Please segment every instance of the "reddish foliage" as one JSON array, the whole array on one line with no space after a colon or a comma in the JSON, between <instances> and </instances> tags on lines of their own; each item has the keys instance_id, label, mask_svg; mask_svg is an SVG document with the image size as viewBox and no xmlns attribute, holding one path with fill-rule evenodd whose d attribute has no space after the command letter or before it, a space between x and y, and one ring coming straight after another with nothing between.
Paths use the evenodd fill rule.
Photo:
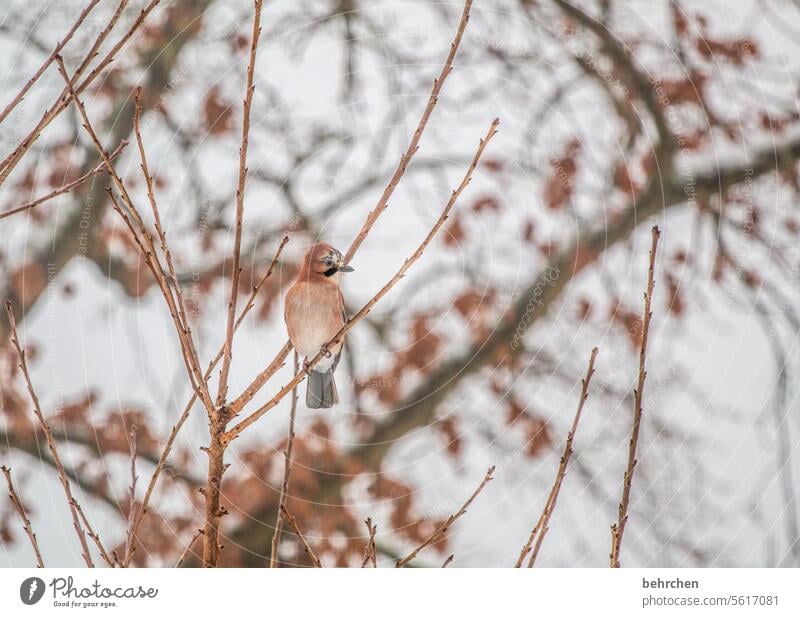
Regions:
<instances>
[{"instance_id":1,"label":"reddish foliage","mask_svg":"<svg viewBox=\"0 0 800 617\"><path fill-rule=\"evenodd\" d=\"M576 139L572 139L566 145L562 154L556 157L552 157L550 161L551 173L545 184L544 191L544 200L547 207L552 210L558 210L564 207L570 199L574 191L573 181L577 173L577 157L580 151L580 142Z\"/></svg>"},{"instance_id":2,"label":"reddish foliage","mask_svg":"<svg viewBox=\"0 0 800 617\"><path fill-rule=\"evenodd\" d=\"M211 134L217 136L225 134L234 129L234 121L232 105L225 101L222 97L219 88L215 86L210 89L205 98L203 105L203 127Z\"/></svg>"}]
</instances>

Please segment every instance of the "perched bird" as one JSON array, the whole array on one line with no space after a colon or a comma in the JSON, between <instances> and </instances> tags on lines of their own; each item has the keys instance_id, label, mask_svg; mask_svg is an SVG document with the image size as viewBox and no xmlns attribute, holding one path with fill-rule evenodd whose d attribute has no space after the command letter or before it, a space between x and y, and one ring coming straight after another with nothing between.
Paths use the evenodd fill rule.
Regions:
<instances>
[{"instance_id":1,"label":"perched bird","mask_svg":"<svg viewBox=\"0 0 800 617\"><path fill-rule=\"evenodd\" d=\"M310 247L305 256L298 276L286 294L284 315L290 340L296 351L305 358L304 367L308 367L309 360L317 355L325 344L340 330L346 320L343 296L339 284L340 273L353 271L352 267L346 265L340 252L327 243L319 243ZM309 372L306 395L306 405L313 409L331 407L339 402L334 376L334 372L339 362L343 341L339 341Z\"/></svg>"}]
</instances>

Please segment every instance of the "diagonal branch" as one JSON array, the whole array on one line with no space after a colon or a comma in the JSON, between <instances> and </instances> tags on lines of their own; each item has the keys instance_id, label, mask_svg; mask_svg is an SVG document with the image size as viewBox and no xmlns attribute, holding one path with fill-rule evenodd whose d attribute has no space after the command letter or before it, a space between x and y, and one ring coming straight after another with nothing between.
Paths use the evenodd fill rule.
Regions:
<instances>
[{"instance_id":1,"label":"diagonal branch","mask_svg":"<svg viewBox=\"0 0 800 617\"><path fill-rule=\"evenodd\" d=\"M345 263L349 263L379 217L388 206L389 200L404 174L409 163L419 148L419 142L435 106L444 83L452 70L454 59L459 47L469 19L472 4L472 0L467 0L454 38L451 43L449 52L438 78L434 79L433 86L428 101L407 149L403 155L389 183L386 187L374 209L370 212L362 227L345 255Z\"/></svg>"},{"instance_id":2,"label":"diagonal branch","mask_svg":"<svg viewBox=\"0 0 800 617\"><path fill-rule=\"evenodd\" d=\"M38 397L33 387L27 364L26 355L19 341L13 312L10 302L6 302L6 309L10 324L11 340L16 350L19 360L19 366L25 379L28 391L33 407L34 413L46 438L47 443L58 472L58 476L63 488L71 513L74 528L79 540L84 560L88 567L94 567L86 540L85 534L80 522L76 506L76 501L73 496L70 483L65 469L58 452L53 434L49 425L42 413Z\"/></svg>"},{"instance_id":3,"label":"diagonal branch","mask_svg":"<svg viewBox=\"0 0 800 617\"><path fill-rule=\"evenodd\" d=\"M255 422L274 406L304 379L310 370L324 357L329 353L327 349L341 341L346 333L360 320L367 315L379 300L388 293L397 282L404 277L409 268L419 259L433 238L447 219L459 196L469 183L487 144L496 133L500 121L496 118L490 126L488 131L484 138L480 140L479 146L460 184L452 193L447 205L426 237L413 254L407 258L394 276L370 301L366 303L358 313L348 320L335 336L329 341L317 355L306 364L304 370L300 372L269 401L245 419L241 421L227 432L223 439L223 443L227 444L238 436L242 431Z\"/></svg>"},{"instance_id":4,"label":"diagonal branch","mask_svg":"<svg viewBox=\"0 0 800 617\"><path fill-rule=\"evenodd\" d=\"M646 375L646 353L649 329L652 315L651 304L654 285L654 271L656 255L660 231L655 225L652 229L652 242L649 259L649 263L647 289L644 295L645 305L642 326L642 333L639 358L639 367L637 387L634 393L634 411L627 466L624 477L622 494L618 509L618 522L612 526L612 540L610 557L611 567L620 568L619 558L623 536L628 517L628 511L633 474L637 462L636 455L643 409L643 391Z\"/></svg>"},{"instance_id":5,"label":"diagonal branch","mask_svg":"<svg viewBox=\"0 0 800 617\"><path fill-rule=\"evenodd\" d=\"M29 539L35 554L38 568L45 568L44 564L36 537L36 535L33 531L31 523L24 506L21 500L15 490L10 473L10 468L4 466L0 466L0 470L4 474L9 492L9 497L19 516L23 524L23 528Z\"/></svg>"},{"instance_id":6,"label":"diagonal branch","mask_svg":"<svg viewBox=\"0 0 800 617\"><path fill-rule=\"evenodd\" d=\"M125 213L110 190L109 193L115 208L129 228L141 250L152 273L159 286L166 301L178 335L186 368L194 389L210 414L214 408L207 385L203 380L198 355L188 325L183 321L164 269L158 257L153 239L140 216L122 180L115 170L108 153L102 145L90 122L84 105L78 96L68 75L61 58L57 56L56 60L63 78L84 122L83 126L91 138L124 202L129 214ZM181 296L179 289L177 295Z\"/></svg>"},{"instance_id":7,"label":"diagonal branch","mask_svg":"<svg viewBox=\"0 0 800 617\"><path fill-rule=\"evenodd\" d=\"M588 389L594 370L594 365L598 350L595 346L591 353L586 376L581 380L582 388L576 413L570 431L569 431L554 483L542 512L531 534L527 543L523 548L514 567L521 567L523 561L533 547L528 566L533 567L544 538L549 528L548 524L556 505L557 500L566 472L569 461L573 453L572 445L585 402L588 396Z\"/></svg>"},{"instance_id":8,"label":"diagonal branch","mask_svg":"<svg viewBox=\"0 0 800 617\"><path fill-rule=\"evenodd\" d=\"M321 568L322 566L320 561L304 537L298 526L295 518L288 511L285 506L281 505L280 509L284 516L289 522L302 544L306 553L312 561L314 565L314 567Z\"/></svg>"},{"instance_id":9,"label":"diagonal branch","mask_svg":"<svg viewBox=\"0 0 800 617\"><path fill-rule=\"evenodd\" d=\"M4 211L0 213L0 219L8 217L23 211L29 210L58 196L68 192L81 184L90 178L106 170L105 163L101 162L79 178L62 186L55 190L41 197L35 199L20 206ZM128 142L123 140L114 152L109 155L110 160L114 160L123 150L127 146Z\"/></svg>"},{"instance_id":10,"label":"diagonal branch","mask_svg":"<svg viewBox=\"0 0 800 617\"><path fill-rule=\"evenodd\" d=\"M488 470L480 485L479 486L456 513L452 515L441 525L421 544L410 553L396 562L396 568L404 567L411 561L425 548L437 542L445 536L452 524L466 512L468 508L478 495L493 478L495 467L491 466Z\"/></svg>"},{"instance_id":11,"label":"diagonal branch","mask_svg":"<svg viewBox=\"0 0 800 617\"><path fill-rule=\"evenodd\" d=\"M161 473L168 464L168 459L175 441L179 432L185 423L197 399L198 394L194 393L186 405L180 417L172 429L146 489L141 506L138 510L136 519L131 533L135 536L147 511L150 500L160 477ZM236 331L255 304L255 300L262 286L271 275L280 257L281 253L289 240L289 236L284 236L265 274L253 288L250 296L235 325ZM207 384L213 370L222 357L223 349L222 346L202 377Z\"/></svg>"}]
</instances>

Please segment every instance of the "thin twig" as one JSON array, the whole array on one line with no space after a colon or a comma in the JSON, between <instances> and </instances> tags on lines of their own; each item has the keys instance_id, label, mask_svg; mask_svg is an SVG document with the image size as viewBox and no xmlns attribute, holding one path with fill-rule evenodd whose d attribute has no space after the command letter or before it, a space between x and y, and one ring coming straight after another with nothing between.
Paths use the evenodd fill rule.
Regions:
<instances>
[{"instance_id":1,"label":"thin twig","mask_svg":"<svg viewBox=\"0 0 800 617\"><path fill-rule=\"evenodd\" d=\"M58 473L71 513L74 528L79 540L83 555L82 556L88 567L94 567L86 540L85 534L80 521L76 506L76 501L73 496L70 483L56 446L52 431L42 412L38 397L33 387L27 364L26 355L19 340L11 302L6 300L6 310L8 315L12 342L16 350L19 360L19 366L25 379L28 391L33 407L34 413L44 434Z\"/></svg>"},{"instance_id":2,"label":"thin twig","mask_svg":"<svg viewBox=\"0 0 800 617\"><path fill-rule=\"evenodd\" d=\"M472 0L466 0L460 21L443 67L438 77L434 80L433 85L428 101L407 149L402 156L394 173L375 207L369 214L362 227L344 257L345 263L349 263L379 217L388 206L389 200L404 174L409 163L419 148L419 142L438 99L441 90L448 76L452 70L454 59L459 47L470 16Z\"/></svg>"},{"instance_id":3,"label":"thin twig","mask_svg":"<svg viewBox=\"0 0 800 617\"><path fill-rule=\"evenodd\" d=\"M4 473L9 493L9 497L19 516L23 524L23 528L29 539L35 554L38 568L45 568L38 543L25 507L15 490L10 473L11 470L5 466L0 466L0 470Z\"/></svg>"},{"instance_id":4,"label":"thin twig","mask_svg":"<svg viewBox=\"0 0 800 617\"><path fill-rule=\"evenodd\" d=\"M454 559L454 554L450 554L443 563L441 567L446 568L451 564Z\"/></svg>"},{"instance_id":5,"label":"thin twig","mask_svg":"<svg viewBox=\"0 0 800 617\"><path fill-rule=\"evenodd\" d=\"M554 483L539 519L526 545L520 555L515 567L521 567L522 562L533 546L533 550L528 563L528 567L532 567L537 557L545 535L549 529L549 521L556 506L557 499L566 473L568 464L573 452L572 446L585 402L588 396L589 384L594 373L594 365L598 350L595 346L591 353L586 375L581 381L582 385L579 401L572 425L568 434ZM533 543L535 537L535 547Z\"/></svg>"},{"instance_id":6,"label":"thin twig","mask_svg":"<svg viewBox=\"0 0 800 617\"><path fill-rule=\"evenodd\" d=\"M232 357L232 349L234 328L240 273L241 244L244 207L244 197L247 173L247 157L249 141L251 107L254 93L254 74L258 45L261 32L260 22L263 0L255 0L255 7L249 59L247 70L245 97L243 103L243 118L241 143L239 151L239 163L238 182L236 194L236 209L231 286L228 307L222 369L221 369L216 402L218 407L223 405L227 396L228 378Z\"/></svg>"},{"instance_id":7,"label":"thin twig","mask_svg":"<svg viewBox=\"0 0 800 617\"><path fill-rule=\"evenodd\" d=\"M196 349L187 324L183 323L180 313L176 305L176 298L172 293L166 272L157 255L154 241L137 210L122 180L116 171L106 151L92 126L84 105L78 96L61 58L57 56L56 60L61 74L83 120L83 126L91 138L102 159L128 210L129 215L124 212L110 190L109 194L113 205L132 233L144 256L148 266L164 296L176 329L181 345L182 355L193 387L204 404L209 414L215 409L207 386L202 379L202 374Z\"/></svg>"},{"instance_id":8,"label":"thin twig","mask_svg":"<svg viewBox=\"0 0 800 617\"><path fill-rule=\"evenodd\" d=\"M368 529L369 537L361 567L365 568L370 561L372 562L372 567L377 569L376 550L375 538L377 531L377 526L373 525L372 519L368 517L364 522Z\"/></svg>"},{"instance_id":9,"label":"thin twig","mask_svg":"<svg viewBox=\"0 0 800 617\"><path fill-rule=\"evenodd\" d=\"M22 205L5 211L0 214L0 219L2 219L24 211L29 210L58 196L68 192L77 186L96 175L106 170L105 163L101 162L85 174L80 177L41 197L37 198ZM128 144L127 140L123 140L114 152L109 155L110 160L114 160Z\"/></svg>"},{"instance_id":10,"label":"thin twig","mask_svg":"<svg viewBox=\"0 0 800 617\"><path fill-rule=\"evenodd\" d=\"M57 44L53 51L10 103L0 113L0 124L4 121L14 108L19 104L30 89L52 63L87 17L94 7L98 4L99 0L90 0L89 4L85 7L71 27L64 36Z\"/></svg>"},{"instance_id":11,"label":"thin twig","mask_svg":"<svg viewBox=\"0 0 800 617\"><path fill-rule=\"evenodd\" d=\"M622 494L618 509L618 520L611 528L611 541L610 566L616 568L620 568L620 553L623 536L628 517L628 511L633 474L637 462L636 455L643 409L643 389L646 377L646 352L649 329L652 315L651 304L654 285L654 274L655 262L660 231L657 225L652 227L652 240L649 261L647 289L644 295L644 311L642 323L642 332L639 359L639 366L637 387L634 392L634 407L633 422L629 446L628 459L623 484Z\"/></svg>"},{"instance_id":12,"label":"thin twig","mask_svg":"<svg viewBox=\"0 0 800 617\"><path fill-rule=\"evenodd\" d=\"M453 523L465 513L467 509L478 495L493 478L495 467L491 466L482 481L478 487L458 511L452 515L441 525L421 544L410 553L396 562L396 567L403 567L411 561L425 548L437 542L443 538Z\"/></svg>"},{"instance_id":13,"label":"thin twig","mask_svg":"<svg viewBox=\"0 0 800 617\"><path fill-rule=\"evenodd\" d=\"M203 529L198 529L194 535L176 563L175 568L181 567L187 555L197 540L203 533Z\"/></svg>"},{"instance_id":14,"label":"thin twig","mask_svg":"<svg viewBox=\"0 0 800 617\"><path fill-rule=\"evenodd\" d=\"M56 101L43 115L39 122L15 149L0 164L0 186L4 183L11 172L49 124L68 107L74 97L74 93L64 89ZM114 59L119 52L142 25L149 14L157 7L161 0L151 0L141 11L130 27L83 81L73 89L80 95ZM120 0L117 8L106 26L100 33L73 76L75 80L82 75L96 55L105 39L115 26L129 0ZM59 56L53 57L57 61Z\"/></svg>"},{"instance_id":15,"label":"thin twig","mask_svg":"<svg viewBox=\"0 0 800 617\"><path fill-rule=\"evenodd\" d=\"M113 568L117 566L114 561L106 549L100 538L91 525L78 502L73 500L73 504L75 507L86 530L86 533L95 544L102 559L109 567Z\"/></svg>"},{"instance_id":16,"label":"thin twig","mask_svg":"<svg viewBox=\"0 0 800 617\"><path fill-rule=\"evenodd\" d=\"M293 444L295 436L295 419L298 400L297 387L292 392L291 401L291 405L287 443L284 453L285 462L283 478L279 500L279 508L277 513L275 527L271 547L270 568L278 567L278 551L283 524L283 512L280 508L285 507L288 496L288 492L292 463ZM294 353L294 375L299 371L299 356L297 350Z\"/></svg>"},{"instance_id":17,"label":"thin twig","mask_svg":"<svg viewBox=\"0 0 800 617\"><path fill-rule=\"evenodd\" d=\"M137 442L136 444L137 427L134 425L130 428L129 437L130 458L131 460L130 467L131 483L129 489L129 501L128 528L126 536L126 544L124 558L121 565L128 567L135 550L134 526L137 518L136 497L136 487L138 480L138 476L136 472Z\"/></svg>"},{"instance_id":18,"label":"thin twig","mask_svg":"<svg viewBox=\"0 0 800 617\"><path fill-rule=\"evenodd\" d=\"M223 441L227 444L238 436L242 431L255 422L273 407L304 379L310 370L324 357L330 353L326 350L338 343L353 326L370 312L377 302L390 291L397 282L404 277L409 268L419 259L433 238L448 218L449 214L461 193L467 186L486 146L497 131L499 120L494 118L485 137L480 140L479 146L460 184L452 193L446 206L426 237L413 254L407 258L397 272L384 287L351 318L344 325L339 331L323 348L319 353L306 364L304 370L301 371L269 401L246 418L238 423L225 434Z\"/></svg>"},{"instance_id":19,"label":"thin twig","mask_svg":"<svg viewBox=\"0 0 800 617\"><path fill-rule=\"evenodd\" d=\"M281 511L290 524L303 545L304 550L312 561L315 567L320 568L322 567L321 562L305 539L297 524L296 520L288 511L285 506L280 506Z\"/></svg>"}]
</instances>

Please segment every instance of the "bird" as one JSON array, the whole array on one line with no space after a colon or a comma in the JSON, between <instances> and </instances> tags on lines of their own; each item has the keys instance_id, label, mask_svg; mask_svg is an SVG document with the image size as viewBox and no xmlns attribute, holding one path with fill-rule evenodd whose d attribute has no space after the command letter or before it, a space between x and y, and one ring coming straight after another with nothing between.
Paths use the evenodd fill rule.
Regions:
<instances>
[{"instance_id":1,"label":"bird","mask_svg":"<svg viewBox=\"0 0 800 617\"><path fill-rule=\"evenodd\" d=\"M306 394L306 406L311 409L330 408L339 402L334 376L341 354L343 339L329 349L322 349L344 325L347 320L342 292L339 285L340 274L354 271L353 267L346 264L341 253L328 243L320 242L311 246L306 253L296 279L288 290L285 297L284 316L290 340L296 351L305 358L303 365L308 374ZM309 362L321 351L325 351L325 356L309 370Z\"/></svg>"}]
</instances>

